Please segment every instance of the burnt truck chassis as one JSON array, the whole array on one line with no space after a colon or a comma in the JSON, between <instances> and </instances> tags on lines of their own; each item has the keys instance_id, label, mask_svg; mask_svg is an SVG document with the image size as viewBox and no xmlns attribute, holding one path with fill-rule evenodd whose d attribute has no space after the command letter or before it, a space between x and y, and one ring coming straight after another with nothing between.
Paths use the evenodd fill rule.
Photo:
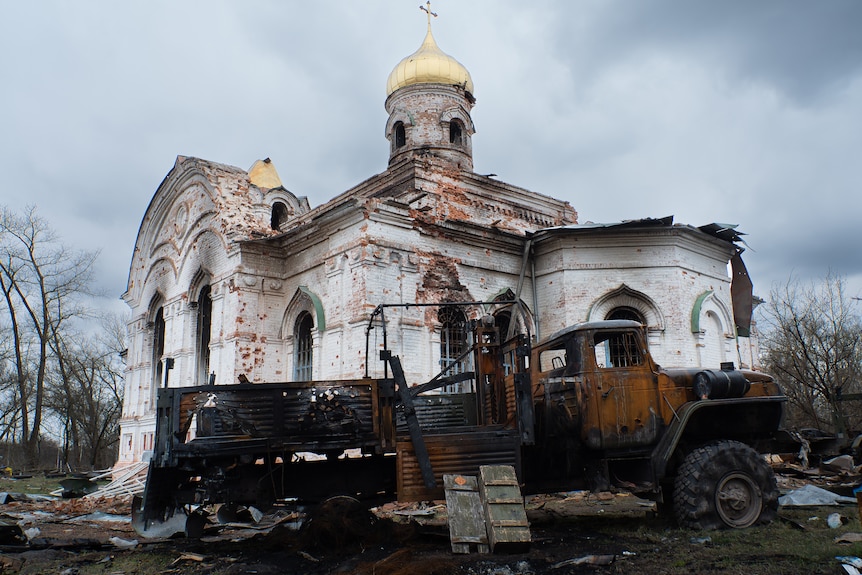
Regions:
<instances>
[{"instance_id":1,"label":"burnt truck chassis","mask_svg":"<svg viewBox=\"0 0 862 575\"><path fill-rule=\"evenodd\" d=\"M196 507L217 503L265 509L278 500L292 499L316 503L333 496L347 495L360 499L391 498L397 493L402 500L443 499L442 478L443 473L477 473L480 465L507 464L521 470L517 432L502 425L476 426L473 394L416 397L415 389L396 385L397 378L359 380L248 384L161 389L159 395L156 440L142 500L133 502L134 527L145 535L150 524L166 522L179 511L193 519ZM398 357L386 360L401 374ZM449 383L444 379L431 388ZM186 526L188 535L196 530Z\"/></svg>"},{"instance_id":2,"label":"burnt truck chassis","mask_svg":"<svg viewBox=\"0 0 862 575\"><path fill-rule=\"evenodd\" d=\"M784 397L779 390L757 397L742 397L749 389L683 403L661 427L654 441L630 446L590 446L591 437L579 437L576 398L579 394L565 377L556 378L537 373L543 343L531 348L528 335L516 335L505 342L491 322L474 322L474 346L429 382L413 387L407 385L399 358L387 351L382 305L369 321L369 332L377 314L384 329L384 378L303 382L241 384L159 389L157 404L156 438L143 499L133 502L133 524L145 536L150 526L186 517L185 532L194 537L202 532L201 510L208 505L268 507L277 500L320 501L339 494L366 499L397 496L400 501L443 499L443 474L477 475L480 465L513 465L526 493L588 487L606 489L612 482L660 502L671 498L674 474L689 463L685 456L721 439L720 449L771 449L782 418ZM703 378L748 381L737 372L723 373L718 370L693 370L684 376L687 394L702 393ZM421 395L447 385L472 380L472 393ZM475 372L446 375L453 364L472 354ZM745 487L759 498L761 487L768 491L771 476ZM667 373L651 363L655 380ZM612 387L602 397L623 392ZM767 472L755 461L759 475ZM725 526L737 526L732 516ZM626 325L634 322L598 322Z\"/></svg>"}]
</instances>

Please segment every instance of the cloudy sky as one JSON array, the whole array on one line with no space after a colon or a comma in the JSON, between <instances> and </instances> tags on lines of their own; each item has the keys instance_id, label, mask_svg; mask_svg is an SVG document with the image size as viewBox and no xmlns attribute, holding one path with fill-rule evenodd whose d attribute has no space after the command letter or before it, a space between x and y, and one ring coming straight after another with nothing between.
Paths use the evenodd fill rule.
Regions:
<instances>
[{"instance_id":1,"label":"cloudy sky","mask_svg":"<svg viewBox=\"0 0 862 575\"><path fill-rule=\"evenodd\" d=\"M468 67L476 87L474 162L477 173L497 173L500 180L570 201L584 223L674 215L678 224L733 223L748 235L747 263L759 296L790 277L817 278L831 270L847 277L853 296L862 296L862 32L862 2L855 0L436 0L434 33L440 47ZM248 169L256 159L272 158L286 187L317 205L387 167L385 83L391 68L420 45L427 25L418 0L213 0L59 1L3 2L0 32L0 203L18 210L32 203L72 247L101 250L97 277L107 305L119 310L138 228L150 198L179 155L199 157Z\"/></svg>"}]
</instances>

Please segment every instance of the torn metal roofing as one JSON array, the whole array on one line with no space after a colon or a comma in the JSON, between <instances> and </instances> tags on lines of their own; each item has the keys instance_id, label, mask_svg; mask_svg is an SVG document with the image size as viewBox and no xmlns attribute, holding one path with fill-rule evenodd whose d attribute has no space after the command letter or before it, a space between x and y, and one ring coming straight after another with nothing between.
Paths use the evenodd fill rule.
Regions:
<instances>
[{"instance_id":1,"label":"torn metal roofing","mask_svg":"<svg viewBox=\"0 0 862 575\"><path fill-rule=\"evenodd\" d=\"M674 224L674 215L658 218L645 218L607 223L596 223L592 222L563 226L551 227L538 230L532 234L534 238L539 238L543 235L572 232L588 232L593 233L605 231L609 232L650 228L686 228L692 230L697 230L730 243L740 243L747 245L742 238L745 234L736 230L737 224L712 223L696 227L685 224Z\"/></svg>"}]
</instances>

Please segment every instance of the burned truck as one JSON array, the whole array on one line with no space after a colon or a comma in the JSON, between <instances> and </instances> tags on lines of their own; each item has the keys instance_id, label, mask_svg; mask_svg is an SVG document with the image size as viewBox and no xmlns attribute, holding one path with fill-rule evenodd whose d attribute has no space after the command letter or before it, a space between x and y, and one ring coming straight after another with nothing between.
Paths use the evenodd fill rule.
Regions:
<instances>
[{"instance_id":1,"label":"burned truck","mask_svg":"<svg viewBox=\"0 0 862 575\"><path fill-rule=\"evenodd\" d=\"M526 494L576 489L624 488L671 510L681 525L697 528L743 528L774 517L778 495L775 477L760 452L771 451L781 426L786 398L771 376L725 364L714 369L669 369L656 364L649 352L644 325L626 319L575 324L534 345L527 334L505 337L489 315L472 323L473 345L458 361L470 357L473 370L457 373L447 368L430 381L412 386L405 379L400 359L385 348L380 351L385 377L337 381L262 383L161 389L158 394L156 439L144 496L133 503L135 524L142 533L171 517L184 519L189 535L202 531L202 510L215 503L227 511L242 506L266 507L278 501L321 501L336 494L365 499L392 497L405 501L443 499L443 474L477 475L480 465L512 465ZM441 393L446 386L469 390L461 393Z\"/></svg>"}]
</instances>

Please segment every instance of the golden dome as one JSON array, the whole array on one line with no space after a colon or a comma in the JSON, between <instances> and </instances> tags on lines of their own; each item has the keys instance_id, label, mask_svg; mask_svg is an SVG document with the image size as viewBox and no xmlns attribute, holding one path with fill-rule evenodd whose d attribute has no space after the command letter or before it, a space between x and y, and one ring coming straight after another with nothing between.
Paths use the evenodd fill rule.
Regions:
<instances>
[{"instance_id":1,"label":"golden dome","mask_svg":"<svg viewBox=\"0 0 862 575\"><path fill-rule=\"evenodd\" d=\"M248 172L249 179L252 184L261 188L271 189L278 187L284 187L275 168L270 159L267 158L263 160L256 160Z\"/></svg>"},{"instance_id":2,"label":"golden dome","mask_svg":"<svg viewBox=\"0 0 862 575\"><path fill-rule=\"evenodd\" d=\"M444 53L437 45L432 34L429 20L428 28L424 41L417 51L403 59L391 72L387 81L387 97L400 88L411 85L433 83L455 85L462 85L467 92L473 93L473 83L469 73L465 67L452 57Z\"/></svg>"}]
</instances>

